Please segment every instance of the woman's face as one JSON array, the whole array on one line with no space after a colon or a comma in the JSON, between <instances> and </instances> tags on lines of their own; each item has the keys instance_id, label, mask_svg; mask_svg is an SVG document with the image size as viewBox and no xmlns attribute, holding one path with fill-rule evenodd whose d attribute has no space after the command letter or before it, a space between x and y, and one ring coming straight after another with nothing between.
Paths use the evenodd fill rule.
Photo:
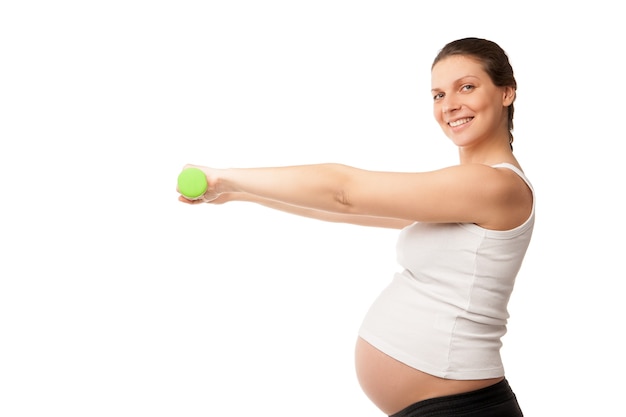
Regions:
<instances>
[{"instance_id":1,"label":"woman's face","mask_svg":"<svg viewBox=\"0 0 626 417\"><path fill-rule=\"evenodd\" d=\"M459 147L471 147L486 141L505 140L508 145L508 111L507 106L511 104L514 96L514 89L495 86L481 64L476 59L460 55L452 55L438 62L432 69L431 76L435 118L446 135Z\"/></svg>"}]
</instances>

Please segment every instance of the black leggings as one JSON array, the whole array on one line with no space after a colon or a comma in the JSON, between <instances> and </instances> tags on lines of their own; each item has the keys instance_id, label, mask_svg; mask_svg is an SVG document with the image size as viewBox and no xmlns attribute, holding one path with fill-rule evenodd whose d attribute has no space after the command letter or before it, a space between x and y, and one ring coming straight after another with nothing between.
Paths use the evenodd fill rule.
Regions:
<instances>
[{"instance_id":1,"label":"black leggings","mask_svg":"<svg viewBox=\"0 0 626 417\"><path fill-rule=\"evenodd\" d=\"M516 398L506 379L492 386L466 393L424 400L411 405L389 417L524 417Z\"/></svg>"}]
</instances>

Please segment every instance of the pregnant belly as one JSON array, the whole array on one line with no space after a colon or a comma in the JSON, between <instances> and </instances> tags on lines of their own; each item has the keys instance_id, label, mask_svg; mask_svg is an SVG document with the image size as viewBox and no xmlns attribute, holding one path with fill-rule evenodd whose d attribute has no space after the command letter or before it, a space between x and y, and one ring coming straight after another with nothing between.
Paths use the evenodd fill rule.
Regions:
<instances>
[{"instance_id":1,"label":"pregnant belly","mask_svg":"<svg viewBox=\"0 0 626 417\"><path fill-rule=\"evenodd\" d=\"M394 359L380 351L362 339L358 337L355 353L355 363L358 380L364 392L377 407L387 415L393 414L419 401L431 398L468 392L490 386L502 380L502 377L482 380L454 380L440 378L420 371Z\"/></svg>"}]
</instances>

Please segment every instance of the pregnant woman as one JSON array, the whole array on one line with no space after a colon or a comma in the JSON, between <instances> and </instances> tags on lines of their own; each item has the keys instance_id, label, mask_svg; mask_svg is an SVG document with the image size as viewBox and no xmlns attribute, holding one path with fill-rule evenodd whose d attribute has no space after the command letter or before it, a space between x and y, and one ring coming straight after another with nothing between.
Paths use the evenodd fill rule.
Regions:
<instances>
[{"instance_id":1,"label":"pregnant woman","mask_svg":"<svg viewBox=\"0 0 626 417\"><path fill-rule=\"evenodd\" d=\"M516 417L524 415L505 376L500 350L508 319L507 305L532 235L534 220L534 195L532 187L513 153L513 115L517 84L507 54L493 41L475 38L465 38L448 43L437 55L431 68L431 87L434 116L444 133L458 149L459 164L427 172L383 172L366 170L339 164L326 164L274 167L218 169L194 165L205 173L209 188L199 200L189 200L180 195L180 201L190 204L221 204L231 201L248 201L294 214L330 221L400 229L396 254L403 271L395 274L368 311L360 329L355 354L357 376L365 393L383 413L394 417L443 416L491 417Z\"/></svg>"}]
</instances>

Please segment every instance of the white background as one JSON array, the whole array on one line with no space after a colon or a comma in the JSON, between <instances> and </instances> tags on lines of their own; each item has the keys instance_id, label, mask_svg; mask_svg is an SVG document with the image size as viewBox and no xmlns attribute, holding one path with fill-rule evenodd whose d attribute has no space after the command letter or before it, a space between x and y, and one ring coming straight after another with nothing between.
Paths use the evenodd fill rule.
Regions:
<instances>
[{"instance_id":1,"label":"white background","mask_svg":"<svg viewBox=\"0 0 626 417\"><path fill-rule=\"evenodd\" d=\"M430 63L443 44L460 37L477 36L495 40L509 53L519 85L515 119L515 151L537 192L537 222L534 237L510 304L511 317L503 351L508 377L527 416L616 415L623 389L618 382L624 374L623 175L620 150L624 142L623 15L614 1L570 2L565 9L552 3L373 1L4 1L0 6L0 416L219 416L223 415L382 416L359 389L353 370L353 348L359 323L370 303L395 272L395 231L322 223L235 203L222 206L187 206L176 201L175 179L185 162L221 167L340 162L370 169L418 171L457 163L456 150L441 133L431 115Z\"/></svg>"}]
</instances>

